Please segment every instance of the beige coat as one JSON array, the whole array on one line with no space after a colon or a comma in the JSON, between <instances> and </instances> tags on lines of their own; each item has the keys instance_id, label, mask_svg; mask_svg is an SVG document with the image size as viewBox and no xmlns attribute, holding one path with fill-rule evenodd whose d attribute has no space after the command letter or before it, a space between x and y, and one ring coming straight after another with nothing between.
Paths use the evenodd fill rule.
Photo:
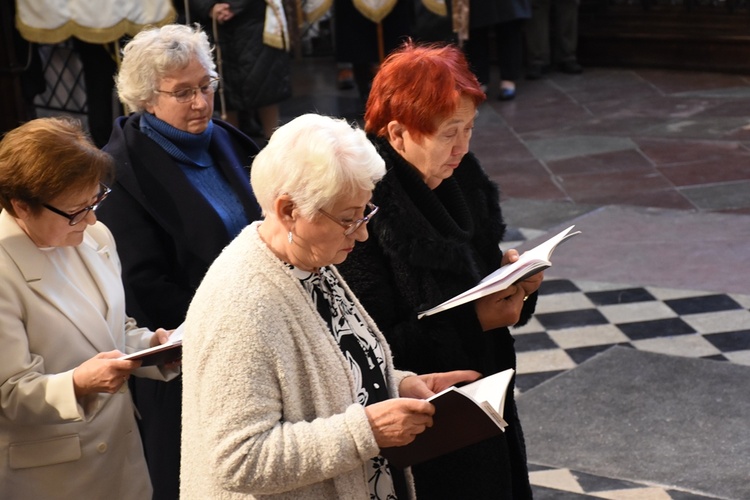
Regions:
<instances>
[{"instance_id":1,"label":"beige coat","mask_svg":"<svg viewBox=\"0 0 750 500\"><path fill-rule=\"evenodd\" d=\"M258 221L244 230L215 261L195 295L187 315L183 349L183 405L181 495L182 500L263 499L369 499L365 467L380 452L362 406L356 402L353 373L307 292L257 236ZM406 372L395 371L384 339L359 303L355 303L383 345L387 358L386 378L392 396Z\"/></svg>"},{"instance_id":2,"label":"beige coat","mask_svg":"<svg viewBox=\"0 0 750 500\"><path fill-rule=\"evenodd\" d=\"M128 353L147 347L152 331L137 328L133 320L126 316L119 262L113 240L107 228L101 222L87 228L83 242L76 248L99 288L108 308L106 319L49 262L6 211L0 214L0 387L0 498L15 499L143 499L150 498L151 487L147 472L130 393L125 385L119 393L93 395L80 402L75 399L72 377L73 369L98 353L117 349ZM165 379L158 369L151 367L138 370L139 375Z\"/></svg>"}]
</instances>

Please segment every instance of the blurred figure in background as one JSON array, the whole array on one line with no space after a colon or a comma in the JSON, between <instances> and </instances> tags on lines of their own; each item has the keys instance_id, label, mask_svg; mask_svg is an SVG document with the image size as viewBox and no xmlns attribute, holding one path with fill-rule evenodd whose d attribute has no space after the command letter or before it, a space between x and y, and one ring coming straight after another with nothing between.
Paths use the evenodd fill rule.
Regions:
<instances>
[{"instance_id":1,"label":"blurred figure in background","mask_svg":"<svg viewBox=\"0 0 750 500\"><path fill-rule=\"evenodd\" d=\"M552 66L556 64L561 72L571 74L579 74L584 70L577 61L578 21L579 0L532 0L532 15L526 27L527 67L526 78L532 80L542 78L543 74ZM550 21L551 17L555 21L552 29ZM552 47L550 45L551 34L553 34Z\"/></svg>"},{"instance_id":2,"label":"blurred figure in background","mask_svg":"<svg viewBox=\"0 0 750 500\"><path fill-rule=\"evenodd\" d=\"M109 143L103 148L114 156L116 163L116 182L112 185L111 202L100 211L101 218L108 224L119 243L129 313L143 325L162 325L174 329L182 322L193 294L209 266L225 246L250 222L261 216L249 183L249 166L258 149L254 142L237 129L223 121L212 119L215 93L220 84L207 35L199 29L183 25L167 25L162 28L143 30L125 46L120 71L116 81L119 98L135 113L117 119ZM181 377L171 382L136 381L133 388L136 403L142 416L140 423L155 499L173 500L179 497Z\"/></svg>"},{"instance_id":3,"label":"blurred figure in background","mask_svg":"<svg viewBox=\"0 0 750 500\"><path fill-rule=\"evenodd\" d=\"M279 124L279 103L292 96L290 44L285 11L281 0L258 1L254 0L232 0L228 2L218 2L214 0L189 0L192 11L205 26L212 26L213 20L217 23L217 36L222 62L222 76L228 112L227 120L247 134L256 137L258 133L253 127L252 123L257 115L261 128L260 132L262 141L267 141L273 131Z\"/></svg>"},{"instance_id":4,"label":"blurred figure in background","mask_svg":"<svg viewBox=\"0 0 750 500\"><path fill-rule=\"evenodd\" d=\"M494 35L495 52L500 72L500 82L497 99L505 101L514 99L516 94L516 82L520 79L523 69L523 29L525 21L531 16L531 0L472 0L469 5L470 29L469 38L464 47L467 57L476 76L486 92L490 83L491 53L491 35Z\"/></svg>"},{"instance_id":5,"label":"blurred figure in background","mask_svg":"<svg viewBox=\"0 0 750 500\"><path fill-rule=\"evenodd\" d=\"M355 6L353 0L334 0L335 24L334 28L336 60L339 64L350 64L362 104L366 103L371 83L381 61L381 53L385 56L402 43L410 34L414 19L414 5L412 0L396 0L392 9L381 22L380 26L362 14ZM382 36L378 34L381 29Z\"/></svg>"}]
</instances>

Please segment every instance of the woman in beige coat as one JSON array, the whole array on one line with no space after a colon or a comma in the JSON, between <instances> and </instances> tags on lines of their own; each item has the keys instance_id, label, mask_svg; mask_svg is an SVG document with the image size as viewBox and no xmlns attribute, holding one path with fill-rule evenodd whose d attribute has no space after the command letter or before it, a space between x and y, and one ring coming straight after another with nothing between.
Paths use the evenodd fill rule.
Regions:
<instances>
[{"instance_id":1,"label":"woman in beige coat","mask_svg":"<svg viewBox=\"0 0 750 500\"><path fill-rule=\"evenodd\" d=\"M89 141L77 123L63 119L35 119L8 133L0 144L0 281L0 478L0 497L10 499L149 499L152 493L127 382L131 374L164 379L177 373L170 368L140 367L140 362L116 359L124 355L165 342L169 332L140 329L126 314L120 267L114 241L107 228L97 221L94 213L109 191L103 183L112 172L112 160Z\"/></svg>"},{"instance_id":2,"label":"woman in beige coat","mask_svg":"<svg viewBox=\"0 0 750 500\"><path fill-rule=\"evenodd\" d=\"M379 449L407 444L432 423L433 405L422 399L453 384L478 378L478 372L462 371L418 376L394 369L387 342L336 270L356 244L367 239L367 223L379 210L369 202L374 184L385 174L384 163L362 131L350 127L346 122L317 115L304 115L279 128L252 164L251 184L266 218L249 226L218 257L206 275L188 311L183 350L183 421L181 493L182 500L271 498L276 499L405 499L413 496L409 472L391 468Z\"/></svg>"}]
</instances>

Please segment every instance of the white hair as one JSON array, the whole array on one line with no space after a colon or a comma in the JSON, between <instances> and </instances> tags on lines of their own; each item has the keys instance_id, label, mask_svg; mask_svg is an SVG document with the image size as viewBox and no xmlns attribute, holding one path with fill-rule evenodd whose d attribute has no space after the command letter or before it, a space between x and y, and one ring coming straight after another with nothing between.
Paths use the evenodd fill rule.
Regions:
<instances>
[{"instance_id":1,"label":"white hair","mask_svg":"<svg viewBox=\"0 0 750 500\"><path fill-rule=\"evenodd\" d=\"M294 119L276 130L268 143L254 159L251 169L251 182L253 190L264 214L272 212L275 199L282 194L288 194L304 217L311 218L316 216L319 209L332 207L342 196L362 190L372 191L375 185L385 174L385 163L362 129L349 125L346 121L316 114L305 114Z\"/></svg>"},{"instance_id":2,"label":"white hair","mask_svg":"<svg viewBox=\"0 0 750 500\"><path fill-rule=\"evenodd\" d=\"M123 49L121 66L119 73L115 78L119 99L132 111L143 111L155 96L155 91L160 81L171 72L185 67L196 59L212 77L217 76L210 43L207 36L197 24L193 27L179 24L171 24L158 28L149 28L138 33Z\"/></svg>"}]
</instances>

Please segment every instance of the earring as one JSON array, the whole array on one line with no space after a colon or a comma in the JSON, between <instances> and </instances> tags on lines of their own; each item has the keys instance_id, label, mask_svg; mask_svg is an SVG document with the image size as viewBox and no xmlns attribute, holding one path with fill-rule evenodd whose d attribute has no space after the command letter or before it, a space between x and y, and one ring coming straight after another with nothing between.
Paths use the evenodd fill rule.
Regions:
<instances>
[{"instance_id":1,"label":"earring","mask_svg":"<svg viewBox=\"0 0 750 500\"><path fill-rule=\"evenodd\" d=\"M293 236L292 231L289 231L288 234L288 241L290 245L293 241Z\"/></svg>"}]
</instances>

